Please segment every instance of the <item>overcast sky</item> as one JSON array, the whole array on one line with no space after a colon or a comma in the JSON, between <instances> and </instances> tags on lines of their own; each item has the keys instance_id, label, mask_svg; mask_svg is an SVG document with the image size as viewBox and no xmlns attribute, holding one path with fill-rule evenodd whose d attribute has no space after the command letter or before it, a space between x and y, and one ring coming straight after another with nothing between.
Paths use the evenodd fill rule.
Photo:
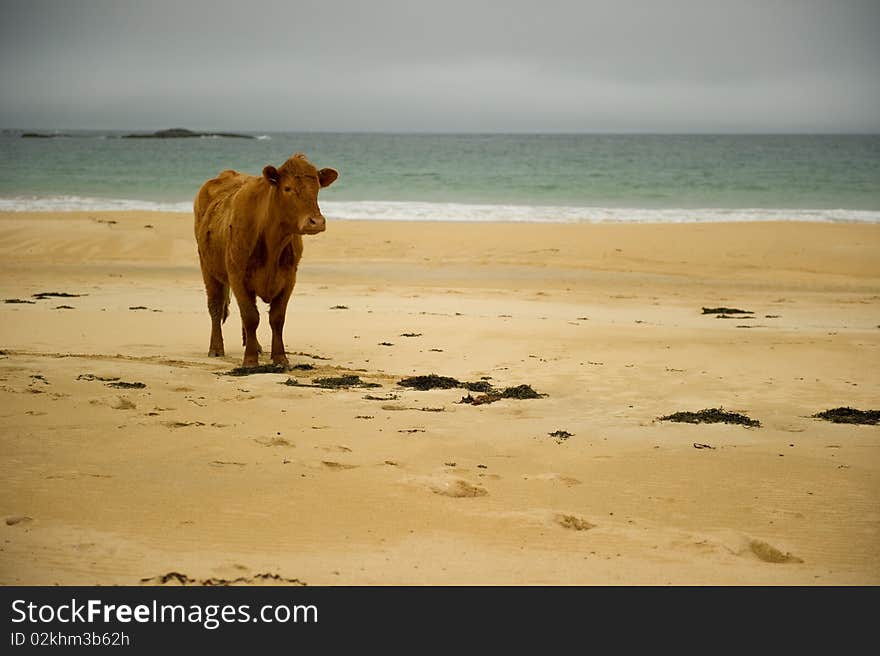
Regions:
<instances>
[{"instance_id":1,"label":"overcast sky","mask_svg":"<svg viewBox=\"0 0 880 656\"><path fill-rule=\"evenodd\" d=\"M55 0L0 0L0 127L39 128L152 129L179 126L205 130L296 131L685 132L880 132L880 0L515 0L484 2L480 0L253 0Z\"/></svg>"}]
</instances>

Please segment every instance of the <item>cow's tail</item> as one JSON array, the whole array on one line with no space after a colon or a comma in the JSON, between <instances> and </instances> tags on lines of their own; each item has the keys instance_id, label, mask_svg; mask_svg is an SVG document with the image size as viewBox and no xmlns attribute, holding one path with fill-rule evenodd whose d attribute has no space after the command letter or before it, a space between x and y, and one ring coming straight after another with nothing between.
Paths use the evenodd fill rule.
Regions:
<instances>
[{"instance_id":1,"label":"cow's tail","mask_svg":"<svg viewBox=\"0 0 880 656\"><path fill-rule=\"evenodd\" d=\"M225 323L225 322L229 315L230 293L230 289L228 285L224 287L224 297L223 312L221 320L221 323Z\"/></svg>"}]
</instances>

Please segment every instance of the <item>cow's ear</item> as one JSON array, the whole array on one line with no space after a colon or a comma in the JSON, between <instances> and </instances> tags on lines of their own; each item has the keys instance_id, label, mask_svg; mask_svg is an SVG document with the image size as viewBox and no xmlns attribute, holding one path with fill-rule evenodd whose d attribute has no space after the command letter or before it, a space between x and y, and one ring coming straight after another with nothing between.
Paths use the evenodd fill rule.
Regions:
<instances>
[{"instance_id":1,"label":"cow's ear","mask_svg":"<svg viewBox=\"0 0 880 656\"><path fill-rule=\"evenodd\" d=\"M263 169L263 176L273 185L277 185L280 180L280 174L274 166L268 165Z\"/></svg>"},{"instance_id":2,"label":"cow's ear","mask_svg":"<svg viewBox=\"0 0 880 656\"><path fill-rule=\"evenodd\" d=\"M319 179L321 188L326 187L333 183L338 177L338 173L335 169L329 168L324 168L319 171Z\"/></svg>"}]
</instances>

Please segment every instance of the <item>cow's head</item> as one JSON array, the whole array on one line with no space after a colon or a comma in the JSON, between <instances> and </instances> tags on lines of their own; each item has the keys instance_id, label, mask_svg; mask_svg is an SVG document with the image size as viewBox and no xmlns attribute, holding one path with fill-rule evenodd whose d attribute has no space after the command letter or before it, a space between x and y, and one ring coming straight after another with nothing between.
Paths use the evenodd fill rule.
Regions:
<instances>
[{"instance_id":1,"label":"cow's head","mask_svg":"<svg viewBox=\"0 0 880 656\"><path fill-rule=\"evenodd\" d=\"M289 224L292 231L299 234L318 234L326 229L326 221L318 206L317 198L319 189L330 185L338 178L338 172L331 168L318 169L309 162L303 154L298 153L288 159L279 169L270 165L263 168L263 177L269 182L274 210L282 222Z\"/></svg>"}]
</instances>

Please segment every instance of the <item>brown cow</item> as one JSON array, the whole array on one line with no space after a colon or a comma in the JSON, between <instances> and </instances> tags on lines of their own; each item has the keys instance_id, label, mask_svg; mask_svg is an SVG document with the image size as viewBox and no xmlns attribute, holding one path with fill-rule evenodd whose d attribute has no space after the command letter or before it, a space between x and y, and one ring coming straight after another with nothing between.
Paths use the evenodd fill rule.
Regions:
<instances>
[{"instance_id":1,"label":"brown cow","mask_svg":"<svg viewBox=\"0 0 880 656\"><path fill-rule=\"evenodd\" d=\"M317 199L319 188L328 186L336 180L338 172L331 168L317 169L300 153L296 153L279 168L266 165L260 178L228 170L203 184L194 202L195 233L212 324L209 356L224 356L224 348L221 324L228 317L229 289L235 295L241 314L244 351L243 366L256 366L262 349L255 336L260 317L256 302L257 295L270 305L269 319L272 332L271 358L274 364L289 365L282 339L282 332L287 307L295 282L297 268L303 252L302 234L318 234L325 230L325 219L319 210Z\"/></svg>"}]
</instances>

